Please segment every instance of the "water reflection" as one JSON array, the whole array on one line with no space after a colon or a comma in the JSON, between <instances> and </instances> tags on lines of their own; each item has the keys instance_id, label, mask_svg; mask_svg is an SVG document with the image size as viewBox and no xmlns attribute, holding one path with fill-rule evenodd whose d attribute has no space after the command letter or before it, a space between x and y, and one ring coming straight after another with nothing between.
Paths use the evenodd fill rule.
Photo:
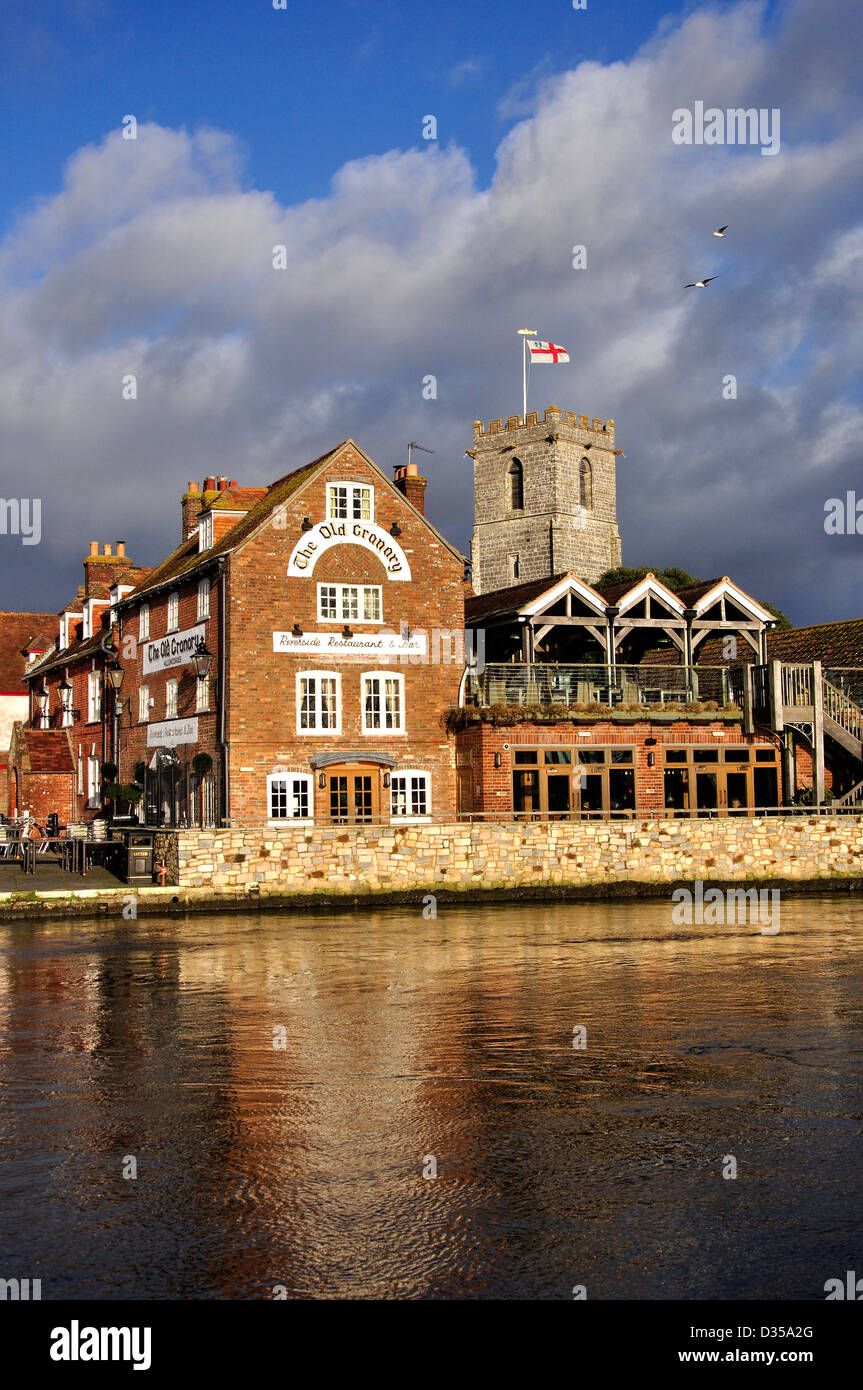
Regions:
<instances>
[{"instance_id":1,"label":"water reflection","mask_svg":"<svg viewBox=\"0 0 863 1390\"><path fill-rule=\"evenodd\" d=\"M853 1266L860 1181L861 1091L860 910L849 901L788 899L778 937L751 927L674 927L668 902L444 908L428 922L414 908L332 918L285 915L8 927L0 945L0 1246L8 1272L42 1278L43 1297L271 1297L274 1285L308 1297L567 1297L578 1282L594 1297L821 1297L825 1280ZM723 1155L737 1158L738 1180L722 1179ZM587 1028L587 1049L573 1049L573 1028ZM124 1157L136 1158L138 1178L123 1180Z\"/></svg>"}]
</instances>

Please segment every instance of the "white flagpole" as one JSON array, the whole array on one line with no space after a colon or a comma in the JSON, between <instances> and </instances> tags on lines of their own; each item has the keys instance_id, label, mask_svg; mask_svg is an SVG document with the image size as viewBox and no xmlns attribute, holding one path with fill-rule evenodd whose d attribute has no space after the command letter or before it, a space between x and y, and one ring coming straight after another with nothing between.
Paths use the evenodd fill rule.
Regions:
<instances>
[{"instance_id":1,"label":"white flagpole","mask_svg":"<svg viewBox=\"0 0 863 1390\"><path fill-rule=\"evenodd\" d=\"M536 336L536 330L519 329L518 332L523 337L523 414L522 419L526 422L527 408L527 338Z\"/></svg>"}]
</instances>

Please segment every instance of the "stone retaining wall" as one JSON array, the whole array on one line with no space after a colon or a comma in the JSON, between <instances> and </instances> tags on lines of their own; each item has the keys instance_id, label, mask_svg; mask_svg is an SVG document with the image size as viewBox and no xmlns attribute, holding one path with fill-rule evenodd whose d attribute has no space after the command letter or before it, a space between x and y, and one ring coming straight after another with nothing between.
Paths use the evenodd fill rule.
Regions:
<instances>
[{"instance_id":1,"label":"stone retaining wall","mask_svg":"<svg viewBox=\"0 0 863 1390\"><path fill-rule=\"evenodd\" d=\"M787 816L752 819L646 819L633 821L473 824L239 829L179 832L178 838L178 886L260 894L358 895L416 890L459 892L540 888L597 888L607 884L651 884L699 879L721 882L733 880L809 880L863 877L863 816Z\"/></svg>"}]
</instances>

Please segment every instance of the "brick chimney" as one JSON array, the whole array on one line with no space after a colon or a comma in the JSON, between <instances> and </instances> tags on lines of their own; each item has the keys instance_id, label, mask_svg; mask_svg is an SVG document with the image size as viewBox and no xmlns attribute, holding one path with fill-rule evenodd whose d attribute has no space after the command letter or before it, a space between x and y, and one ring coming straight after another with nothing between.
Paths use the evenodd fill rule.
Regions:
<instances>
[{"instance_id":1,"label":"brick chimney","mask_svg":"<svg viewBox=\"0 0 863 1390\"><path fill-rule=\"evenodd\" d=\"M181 500L182 513L181 542L189 538L197 528L197 517L201 506L202 498L201 492L197 481L192 480L187 483L187 489Z\"/></svg>"},{"instance_id":2,"label":"brick chimney","mask_svg":"<svg viewBox=\"0 0 863 1390\"><path fill-rule=\"evenodd\" d=\"M424 515L424 495L427 483L427 479L423 476L419 475L417 465L413 463L396 465L394 472L394 485L416 509L420 514Z\"/></svg>"},{"instance_id":3,"label":"brick chimney","mask_svg":"<svg viewBox=\"0 0 863 1390\"><path fill-rule=\"evenodd\" d=\"M125 542L118 542L115 555L113 545L105 543L101 554L99 542L90 542L90 552L83 562L85 573L84 598L91 597L96 586L103 584L110 588L118 583L131 582L128 576L134 569L132 561L125 553Z\"/></svg>"}]
</instances>

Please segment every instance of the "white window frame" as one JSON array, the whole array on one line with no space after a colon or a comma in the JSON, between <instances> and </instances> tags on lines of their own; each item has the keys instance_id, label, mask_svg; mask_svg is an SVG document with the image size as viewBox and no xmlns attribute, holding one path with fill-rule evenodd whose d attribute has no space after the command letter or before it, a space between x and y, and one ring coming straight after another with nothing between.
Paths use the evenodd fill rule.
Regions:
<instances>
[{"instance_id":1,"label":"white window frame","mask_svg":"<svg viewBox=\"0 0 863 1390\"><path fill-rule=\"evenodd\" d=\"M200 676L196 677L196 698L195 705L196 713L209 712L210 708L210 679L209 674L206 676Z\"/></svg>"},{"instance_id":2,"label":"white window frame","mask_svg":"<svg viewBox=\"0 0 863 1390\"><path fill-rule=\"evenodd\" d=\"M101 722L102 684L101 672L92 669L88 674L87 689L87 723L97 723Z\"/></svg>"},{"instance_id":3,"label":"white window frame","mask_svg":"<svg viewBox=\"0 0 863 1390\"><path fill-rule=\"evenodd\" d=\"M362 733L368 736L380 736L386 734L404 734L406 730L405 687L403 674L385 670L364 672L361 676L361 697ZM388 727L385 721L385 684L389 680L397 683L400 717L398 725ZM369 696L368 687L372 681L380 682L379 695L382 701L380 708L381 721L378 725L369 722L368 700Z\"/></svg>"},{"instance_id":4,"label":"white window frame","mask_svg":"<svg viewBox=\"0 0 863 1390\"><path fill-rule=\"evenodd\" d=\"M178 718L178 701L179 681L175 678L171 678L166 682L165 693L165 716L166 720L174 719Z\"/></svg>"},{"instance_id":5,"label":"white window frame","mask_svg":"<svg viewBox=\"0 0 863 1390\"><path fill-rule=\"evenodd\" d=\"M101 805L100 790L100 767L99 758L91 754L87 759L87 809L96 809Z\"/></svg>"},{"instance_id":6,"label":"white window frame","mask_svg":"<svg viewBox=\"0 0 863 1390\"><path fill-rule=\"evenodd\" d=\"M205 577L198 582L197 615L198 622L210 618L210 583L209 578Z\"/></svg>"},{"instance_id":7,"label":"white window frame","mask_svg":"<svg viewBox=\"0 0 863 1390\"><path fill-rule=\"evenodd\" d=\"M401 768L390 773L390 817L399 824L424 822L431 819L431 774L425 769ZM395 784L404 779L407 783L404 793L407 800L411 800L412 790L410 783L411 778L422 778L425 784L425 795L426 811L419 813L409 809L402 815L395 810L395 799L398 788Z\"/></svg>"},{"instance_id":8,"label":"white window frame","mask_svg":"<svg viewBox=\"0 0 863 1390\"><path fill-rule=\"evenodd\" d=\"M327 520L365 521L374 522L375 513L374 498L374 487L369 483L345 480L335 480L327 484L326 501ZM345 506L345 515L341 511L341 501L335 497L335 489L346 489ZM368 494L368 516L363 515L362 499L364 494ZM356 509L359 505L359 515Z\"/></svg>"},{"instance_id":9,"label":"white window frame","mask_svg":"<svg viewBox=\"0 0 863 1390\"><path fill-rule=\"evenodd\" d=\"M168 596L167 607L167 624L166 631L169 633L179 630L179 592L175 590Z\"/></svg>"},{"instance_id":10,"label":"white window frame","mask_svg":"<svg viewBox=\"0 0 863 1390\"><path fill-rule=\"evenodd\" d=\"M138 690L138 723L148 723L150 716L150 694L148 685L142 684Z\"/></svg>"},{"instance_id":11,"label":"white window frame","mask_svg":"<svg viewBox=\"0 0 863 1390\"><path fill-rule=\"evenodd\" d=\"M213 516L212 512L209 512L199 519L198 526L199 554L213 547L214 540L214 535Z\"/></svg>"},{"instance_id":12,"label":"white window frame","mask_svg":"<svg viewBox=\"0 0 863 1390\"><path fill-rule=\"evenodd\" d=\"M266 813L268 823L278 825L287 823L296 824L312 824L314 820L314 777L308 774L286 772L267 775L266 797L267 795ZM274 815L273 810L273 790L276 783L287 783L285 794L288 808L286 815ZM296 793L294 784L304 784L308 809L308 815L293 815L290 809Z\"/></svg>"},{"instance_id":13,"label":"white window frame","mask_svg":"<svg viewBox=\"0 0 863 1390\"><path fill-rule=\"evenodd\" d=\"M318 736L331 736L340 735L342 731L342 694L341 675L335 670L308 669L296 672L296 730L299 735ZM311 679L318 681L322 679L333 680L335 684L335 725L327 727L321 726L320 688L316 687L314 707L315 722L311 728L302 725L303 707L303 681Z\"/></svg>"},{"instance_id":14,"label":"white window frame","mask_svg":"<svg viewBox=\"0 0 863 1390\"><path fill-rule=\"evenodd\" d=\"M367 624L383 623L382 585L374 585L324 582L317 585L317 615L319 621L328 622ZM345 612L345 596L348 590L355 590L357 594L357 607L362 610L363 617ZM323 598L324 590L335 591L336 614L332 615L323 611ZM370 594L377 594L378 617L365 617L367 597Z\"/></svg>"},{"instance_id":15,"label":"white window frame","mask_svg":"<svg viewBox=\"0 0 863 1390\"><path fill-rule=\"evenodd\" d=\"M150 607L147 602L141 605L138 616L138 641L142 642L149 639L150 633Z\"/></svg>"}]
</instances>

